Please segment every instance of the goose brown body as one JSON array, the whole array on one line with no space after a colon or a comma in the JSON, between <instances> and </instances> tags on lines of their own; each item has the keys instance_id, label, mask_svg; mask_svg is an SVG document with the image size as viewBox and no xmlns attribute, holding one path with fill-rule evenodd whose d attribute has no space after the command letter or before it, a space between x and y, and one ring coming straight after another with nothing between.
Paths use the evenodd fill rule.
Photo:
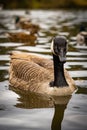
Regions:
<instances>
[{"instance_id":1,"label":"goose brown body","mask_svg":"<svg viewBox=\"0 0 87 130\"><path fill-rule=\"evenodd\" d=\"M20 27L23 29L29 30L31 34L33 34L38 33L38 32L40 29L41 28L37 25L30 22L20 22Z\"/></svg>"},{"instance_id":2,"label":"goose brown body","mask_svg":"<svg viewBox=\"0 0 87 130\"><path fill-rule=\"evenodd\" d=\"M28 33L26 32L8 32L7 35L8 39L13 42L17 42L30 43L30 44L35 42L37 38L36 35L32 34L29 34L29 31Z\"/></svg>"},{"instance_id":3,"label":"goose brown body","mask_svg":"<svg viewBox=\"0 0 87 130\"><path fill-rule=\"evenodd\" d=\"M75 83L74 83L73 79L72 79L67 71L67 70L64 69L64 73L66 80L68 84L68 86L64 86L60 87L61 86L55 87L57 86L52 87L50 86L50 82L53 81L54 76L53 61L49 59L48 59L38 56L35 54L19 52L13 52L11 56L10 74L9 81L10 81L10 85L21 90L29 91L44 94L46 94L50 96L62 96L71 95L76 89Z\"/></svg>"}]
</instances>

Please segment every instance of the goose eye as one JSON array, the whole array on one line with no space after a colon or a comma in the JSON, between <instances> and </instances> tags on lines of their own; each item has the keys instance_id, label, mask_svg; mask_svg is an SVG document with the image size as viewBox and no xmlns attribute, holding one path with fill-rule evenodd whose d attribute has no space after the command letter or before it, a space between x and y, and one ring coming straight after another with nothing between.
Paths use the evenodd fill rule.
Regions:
<instances>
[{"instance_id":1,"label":"goose eye","mask_svg":"<svg viewBox=\"0 0 87 130\"><path fill-rule=\"evenodd\" d=\"M64 50L65 53L67 51L65 47Z\"/></svg>"},{"instance_id":2,"label":"goose eye","mask_svg":"<svg viewBox=\"0 0 87 130\"><path fill-rule=\"evenodd\" d=\"M60 52L60 48L57 48L57 51Z\"/></svg>"},{"instance_id":3,"label":"goose eye","mask_svg":"<svg viewBox=\"0 0 87 130\"><path fill-rule=\"evenodd\" d=\"M60 49L57 45L55 49L56 54L60 53L61 49L61 47Z\"/></svg>"}]
</instances>

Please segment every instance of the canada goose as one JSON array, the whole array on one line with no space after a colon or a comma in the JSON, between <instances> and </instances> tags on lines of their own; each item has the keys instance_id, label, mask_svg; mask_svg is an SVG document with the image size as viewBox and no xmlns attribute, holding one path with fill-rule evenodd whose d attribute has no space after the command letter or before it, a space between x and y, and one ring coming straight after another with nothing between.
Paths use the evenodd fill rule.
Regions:
<instances>
[{"instance_id":1,"label":"canada goose","mask_svg":"<svg viewBox=\"0 0 87 130\"><path fill-rule=\"evenodd\" d=\"M27 30L32 34L38 33L39 29L40 29L39 25L32 23L31 20L27 20L26 18L22 18L18 16L17 16L15 20L16 29L17 28L19 28Z\"/></svg>"},{"instance_id":2,"label":"canada goose","mask_svg":"<svg viewBox=\"0 0 87 130\"><path fill-rule=\"evenodd\" d=\"M85 27L83 26L80 27L80 32L78 33L76 37L77 41L77 44L82 45L87 45L87 32Z\"/></svg>"},{"instance_id":3,"label":"canada goose","mask_svg":"<svg viewBox=\"0 0 87 130\"><path fill-rule=\"evenodd\" d=\"M10 32L6 33L6 35L9 40L9 41L16 42L30 43L30 44L35 42L37 38L37 36L33 34L28 33L30 32L24 31L22 32Z\"/></svg>"},{"instance_id":4,"label":"canada goose","mask_svg":"<svg viewBox=\"0 0 87 130\"><path fill-rule=\"evenodd\" d=\"M32 19L22 16L17 16L19 15L15 16L15 22L14 20L16 27L16 28L20 28L20 23L27 22L25 21L30 22L31 20Z\"/></svg>"},{"instance_id":5,"label":"canada goose","mask_svg":"<svg viewBox=\"0 0 87 130\"><path fill-rule=\"evenodd\" d=\"M21 90L29 91L38 93L42 94L46 94L50 96L60 96L71 95L76 89L76 88L75 84L73 80L68 73L64 68L64 64L66 61L67 43L67 41L65 37L60 36L56 36L53 40L51 47L51 48L53 55L53 61L36 55L34 54L22 52L13 52L11 56L10 73L9 82L10 80L10 85Z\"/></svg>"}]
</instances>

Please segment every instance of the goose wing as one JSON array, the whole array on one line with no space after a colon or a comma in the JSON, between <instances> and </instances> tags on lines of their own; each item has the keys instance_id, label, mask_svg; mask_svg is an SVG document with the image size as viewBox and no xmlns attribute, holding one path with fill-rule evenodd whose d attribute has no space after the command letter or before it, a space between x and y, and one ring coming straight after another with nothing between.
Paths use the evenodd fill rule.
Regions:
<instances>
[{"instance_id":1,"label":"goose wing","mask_svg":"<svg viewBox=\"0 0 87 130\"><path fill-rule=\"evenodd\" d=\"M15 84L20 78L20 80L25 82L29 84L29 83L32 84L36 82L37 83L43 82L44 80L44 82L48 80L52 79L53 75L52 63L49 59L48 62L49 60L48 64L47 65L46 61L44 61L44 58L40 58L36 56L36 59L34 54L34 56L32 55L30 55L26 53L15 53L11 55L11 59L10 72L10 81L12 81L14 77L15 81ZM50 67L48 67L48 65L49 63ZM43 62L41 62L42 60Z\"/></svg>"}]
</instances>

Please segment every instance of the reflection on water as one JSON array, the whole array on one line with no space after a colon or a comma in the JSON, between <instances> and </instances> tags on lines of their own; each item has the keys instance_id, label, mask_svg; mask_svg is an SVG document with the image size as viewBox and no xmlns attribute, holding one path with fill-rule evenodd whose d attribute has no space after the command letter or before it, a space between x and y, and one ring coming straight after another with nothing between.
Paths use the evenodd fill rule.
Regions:
<instances>
[{"instance_id":1,"label":"reflection on water","mask_svg":"<svg viewBox=\"0 0 87 130\"><path fill-rule=\"evenodd\" d=\"M64 105L55 105L55 110L54 117L53 117L51 129L54 130L61 130L62 120L63 120L64 112L66 108L66 105L62 104Z\"/></svg>"},{"instance_id":2,"label":"reflection on water","mask_svg":"<svg viewBox=\"0 0 87 130\"><path fill-rule=\"evenodd\" d=\"M52 122L51 129L54 130L61 130L62 122L64 116L64 112L71 97L72 96L67 96L69 97L59 97L59 102L56 102L58 103L54 105L55 111Z\"/></svg>"},{"instance_id":3,"label":"reflection on water","mask_svg":"<svg viewBox=\"0 0 87 130\"><path fill-rule=\"evenodd\" d=\"M25 12L23 10L17 11L10 11L6 11L2 10L0 13L0 96L0 129L3 130L7 129L18 130L86 130L87 128L86 119L87 121L87 47L85 46L78 46L76 42L76 34L78 33L80 24L84 24L87 28L87 11L85 10L61 10L51 11L53 10L48 11L38 10L31 10L29 15L25 16L31 18L34 23L39 24L41 29L38 33L37 41L35 45L31 46L27 44L23 43L9 42L5 34L8 31L14 31L16 30L14 22L14 16L17 15L25 15ZM70 97L59 97L55 106L53 102L50 98L43 95L39 95L34 93L31 93L19 92L19 90L13 90L13 88L10 88L8 80L9 76L8 72L9 66L10 57L9 56L11 52L15 50L36 53L46 58L52 59L50 48L50 44L52 39L54 35L63 35L67 37L69 42L67 57L67 62L65 65L66 68L74 79L78 87L78 91Z\"/></svg>"},{"instance_id":4,"label":"reflection on water","mask_svg":"<svg viewBox=\"0 0 87 130\"><path fill-rule=\"evenodd\" d=\"M46 95L35 94L37 93L25 92L24 90L24 92L13 88L12 86L11 88L12 90L19 95L18 101L20 101L14 106L21 108L33 109L36 108L50 108L54 106L54 105L51 99L49 99L51 98L46 96Z\"/></svg>"},{"instance_id":5,"label":"reflection on water","mask_svg":"<svg viewBox=\"0 0 87 130\"><path fill-rule=\"evenodd\" d=\"M14 106L21 108L31 109L35 109L40 108L38 109L45 108L54 108L54 114L52 118L51 129L52 130L63 130L61 129L62 123L62 121L64 116L64 112L70 99L71 99L71 96L60 96L56 98L56 103L55 105L51 98L45 95L35 94L37 93L26 92L20 91L16 89L16 91L12 86L11 88L12 90L16 92L19 96L18 101L20 102L16 103L16 105Z\"/></svg>"}]
</instances>

